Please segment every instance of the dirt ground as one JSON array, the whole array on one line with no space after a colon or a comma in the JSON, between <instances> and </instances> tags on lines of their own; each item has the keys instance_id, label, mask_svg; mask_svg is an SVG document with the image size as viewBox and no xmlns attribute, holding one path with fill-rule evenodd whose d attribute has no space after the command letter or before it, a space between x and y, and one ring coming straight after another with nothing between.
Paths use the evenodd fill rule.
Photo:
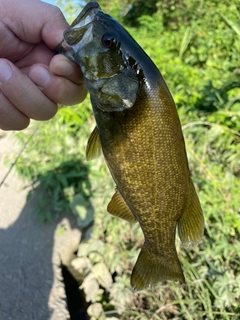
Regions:
<instances>
[{"instance_id":1,"label":"dirt ground","mask_svg":"<svg viewBox=\"0 0 240 320\"><path fill-rule=\"evenodd\" d=\"M66 320L70 318L67 308L65 289L60 266L61 260L68 260L71 254L77 249L80 239L80 232L76 227L76 222L65 218L59 219L51 224L39 224L36 215L32 214L38 196L37 192L28 202L26 199L29 189L26 182L19 179L13 170L5 182L0 188L0 320L15 320L19 319L24 320ZM6 134L0 130L0 183L10 167L3 164L4 157L9 153L13 153L17 156L19 149L10 134ZM59 226L64 226L66 231L62 234L57 232Z\"/></svg>"}]
</instances>

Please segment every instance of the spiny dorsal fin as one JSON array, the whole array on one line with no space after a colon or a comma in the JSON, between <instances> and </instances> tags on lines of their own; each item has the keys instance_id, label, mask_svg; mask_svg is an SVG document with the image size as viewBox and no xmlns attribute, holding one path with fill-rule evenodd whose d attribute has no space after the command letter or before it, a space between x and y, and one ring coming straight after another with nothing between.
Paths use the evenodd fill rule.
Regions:
<instances>
[{"instance_id":1,"label":"spiny dorsal fin","mask_svg":"<svg viewBox=\"0 0 240 320\"><path fill-rule=\"evenodd\" d=\"M200 242L204 232L204 219L200 203L197 195L192 180L190 183L190 188L185 208L181 218L178 223L178 233L182 243L185 247L190 248L196 245Z\"/></svg>"},{"instance_id":2,"label":"spiny dorsal fin","mask_svg":"<svg viewBox=\"0 0 240 320\"><path fill-rule=\"evenodd\" d=\"M100 156L102 151L101 145L100 138L99 134L98 129L99 128L95 127L90 136L88 140L86 151L86 158L87 160L91 160L96 158Z\"/></svg>"},{"instance_id":3,"label":"spiny dorsal fin","mask_svg":"<svg viewBox=\"0 0 240 320\"><path fill-rule=\"evenodd\" d=\"M107 208L108 212L113 215L125 220L131 223L136 221L136 220L133 214L120 194L118 190L117 190L115 194L113 196Z\"/></svg>"}]
</instances>

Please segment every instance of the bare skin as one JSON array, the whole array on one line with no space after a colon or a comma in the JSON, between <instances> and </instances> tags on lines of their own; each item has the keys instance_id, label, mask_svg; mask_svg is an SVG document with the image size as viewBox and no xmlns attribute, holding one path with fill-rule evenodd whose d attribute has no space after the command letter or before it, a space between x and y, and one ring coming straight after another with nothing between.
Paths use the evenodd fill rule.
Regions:
<instances>
[{"instance_id":1,"label":"bare skin","mask_svg":"<svg viewBox=\"0 0 240 320\"><path fill-rule=\"evenodd\" d=\"M78 66L71 62L62 55L55 55L55 48L62 40L64 31L68 28L68 24L60 10L56 7L42 2L38 0L26 0L22 1L14 0L0 0L0 128L3 130L21 130L27 127L30 123L30 119L41 120L47 120L53 117L57 111L57 104L72 105L83 101L86 96L86 90L83 84L83 79L82 74Z\"/></svg>"}]
</instances>

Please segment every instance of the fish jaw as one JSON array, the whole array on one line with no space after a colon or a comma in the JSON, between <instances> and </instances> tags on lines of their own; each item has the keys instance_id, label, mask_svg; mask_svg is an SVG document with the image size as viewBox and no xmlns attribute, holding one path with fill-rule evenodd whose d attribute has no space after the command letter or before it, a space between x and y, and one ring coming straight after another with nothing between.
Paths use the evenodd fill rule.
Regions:
<instances>
[{"instance_id":1,"label":"fish jaw","mask_svg":"<svg viewBox=\"0 0 240 320\"><path fill-rule=\"evenodd\" d=\"M97 2L90 2L85 6L83 10L70 26L64 33L64 39L57 49L58 53L62 53L75 63L79 64L80 67L84 76L86 88L90 91L92 89L99 90L106 80L120 73L123 68L124 62L122 58L118 59L118 48L116 48L117 53L114 60L112 59L112 55L108 47L104 47L102 39L108 32L115 37L117 44L118 32L112 32L112 31L117 23L112 17L102 12Z\"/></svg>"},{"instance_id":2,"label":"fish jaw","mask_svg":"<svg viewBox=\"0 0 240 320\"><path fill-rule=\"evenodd\" d=\"M91 23L96 15L96 11L97 13L100 9L100 7L98 3L96 2L90 2L85 5L85 6L76 19L72 22L71 27L72 28L80 28L88 24L89 23Z\"/></svg>"},{"instance_id":3,"label":"fish jaw","mask_svg":"<svg viewBox=\"0 0 240 320\"><path fill-rule=\"evenodd\" d=\"M99 108L103 111L111 112L120 111L131 108L136 100L140 85L138 76L139 70L132 68L132 64L135 64L135 59L131 60L128 55L124 50L120 38L128 35L124 29L119 25L117 21L102 12L97 5L89 6L78 17L64 34L64 41L62 42L60 52L79 65L84 76L84 83L92 98L96 101ZM111 49L103 45L103 37L113 37L116 42L116 46Z\"/></svg>"},{"instance_id":4,"label":"fish jaw","mask_svg":"<svg viewBox=\"0 0 240 320\"><path fill-rule=\"evenodd\" d=\"M61 44L58 48L58 53L62 53L75 63L79 63L79 57L77 53L81 52L84 43L86 42L92 41L92 28L94 19L96 19L98 11L101 10L97 2L89 2L84 8L68 29L63 33L64 39Z\"/></svg>"}]
</instances>

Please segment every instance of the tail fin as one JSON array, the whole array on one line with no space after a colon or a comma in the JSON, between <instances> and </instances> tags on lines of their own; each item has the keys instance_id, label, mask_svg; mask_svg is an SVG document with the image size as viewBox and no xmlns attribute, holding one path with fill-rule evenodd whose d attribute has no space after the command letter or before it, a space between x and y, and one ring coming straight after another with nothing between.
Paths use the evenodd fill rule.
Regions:
<instances>
[{"instance_id":1,"label":"tail fin","mask_svg":"<svg viewBox=\"0 0 240 320\"><path fill-rule=\"evenodd\" d=\"M204 219L200 203L197 195L192 180L190 183L190 191L187 200L185 208L181 218L178 223L178 233L181 240L184 246L189 248L196 245L200 242L203 235L204 229Z\"/></svg>"},{"instance_id":2,"label":"tail fin","mask_svg":"<svg viewBox=\"0 0 240 320\"><path fill-rule=\"evenodd\" d=\"M131 277L131 286L137 290L141 290L150 286L155 286L159 281L170 280L178 280L182 282L186 282L177 256L176 250L175 252L169 261L165 258L152 252L144 245L139 255L136 263L133 269Z\"/></svg>"}]
</instances>

